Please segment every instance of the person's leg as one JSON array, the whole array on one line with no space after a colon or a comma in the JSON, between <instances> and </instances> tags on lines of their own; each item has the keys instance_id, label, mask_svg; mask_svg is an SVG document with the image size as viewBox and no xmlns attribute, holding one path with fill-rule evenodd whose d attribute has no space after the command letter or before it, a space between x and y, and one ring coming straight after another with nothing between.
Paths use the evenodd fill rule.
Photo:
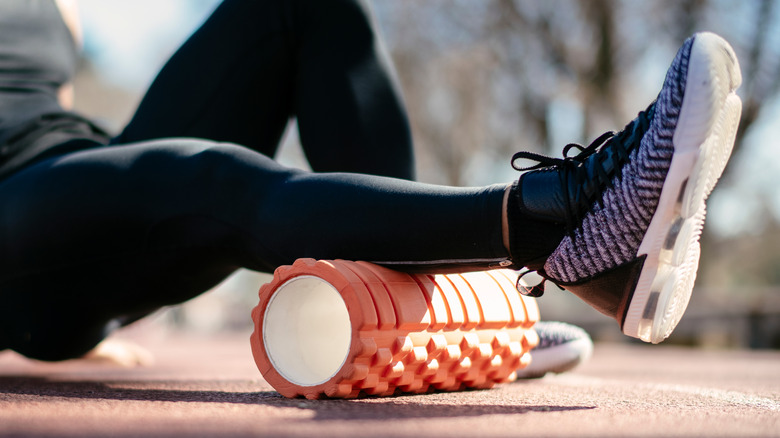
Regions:
<instances>
[{"instance_id":1,"label":"person's leg","mask_svg":"<svg viewBox=\"0 0 780 438\"><path fill-rule=\"evenodd\" d=\"M501 211L505 185L480 188L439 187L398 179L346 173L311 173L283 167L265 156L240 146L203 141L174 139L81 151L40 162L0 182L0 242L0 334L0 343L29 356L45 359L59 359L81 355L105 335L108 322L115 318L132 318L166 305L182 302L211 288L239 266L267 272L301 257L367 260L420 269L486 269L507 259L501 236Z\"/></svg>"},{"instance_id":2,"label":"person's leg","mask_svg":"<svg viewBox=\"0 0 780 438\"><path fill-rule=\"evenodd\" d=\"M290 117L297 116L301 142L314 171L356 172L412 179L415 175L409 124L400 95L394 83L390 61L382 49L366 6L357 0L277 0L257 2L227 0L220 5L211 16L170 59L149 89L132 120L115 142L119 144L168 137L195 137L240 144L272 157Z\"/></svg>"}]
</instances>

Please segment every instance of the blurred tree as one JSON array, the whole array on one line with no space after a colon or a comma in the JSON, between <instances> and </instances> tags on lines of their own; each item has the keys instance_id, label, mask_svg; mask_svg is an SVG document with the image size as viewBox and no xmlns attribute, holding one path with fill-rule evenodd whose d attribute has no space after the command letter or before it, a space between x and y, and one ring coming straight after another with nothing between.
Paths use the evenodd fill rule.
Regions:
<instances>
[{"instance_id":1,"label":"blurred tree","mask_svg":"<svg viewBox=\"0 0 780 438\"><path fill-rule=\"evenodd\" d=\"M745 81L741 89L744 105L738 140L744 138L768 102L780 89L780 47L776 30L777 0L742 2L690 0L643 3L615 0L568 1L494 0L478 3L466 1L444 0L421 2L379 0L380 16L391 36L392 53L406 94L420 152L439 161L438 165L422 169L423 178L442 179L449 183L470 182L461 180L472 153L491 149L496 157L514 149L559 150L562 144L550 145L557 131L573 132L561 125L572 121L553 118L555 105L564 102L579 108L579 132L573 140L584 142L606 129L619 129L650 102L662 81L660 65L667 66L679 44L693 32L710 29L727 37L734 46L742 63ZM495 117L515 124L518 129L490 126ZM483 131L486 135L463 135L465 125ZM464 147L463 141L483 139Z\"/></svg>"},{"instance_id":2,"label":"blurred tree","mask_svg":"<svg viewBox=\"0 0 780 438\"><path fill-rule=\"evenodd\" d=\"M780 86L780 50L777 32L777 0L760 0L752 3L754 7L754 22L753 33L748 40L748 44L740 48L745 55L741 57L743 68L743 84L742 88L743 110L736 144L741 144L745 135L755 123L769 98L777 96Z\"/></svg>"}]
</instances>

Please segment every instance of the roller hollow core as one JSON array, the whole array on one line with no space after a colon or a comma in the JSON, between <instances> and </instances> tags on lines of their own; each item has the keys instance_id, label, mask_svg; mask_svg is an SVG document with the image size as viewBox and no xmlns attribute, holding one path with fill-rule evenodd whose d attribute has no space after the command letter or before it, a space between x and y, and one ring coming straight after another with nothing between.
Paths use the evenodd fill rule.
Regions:
<instances>
[{"instance_id":1,"label":"roller hollow core","mask_svg":"<svg viewBox=\"0 0 780 438\"><path fill-rule=\"evenodd\" d=\"M343 365L349 352L352 330L347 306L338 291L326 281L312 276L305 276L295 278L285 283L276 290L266 309L263 327L263 337L269 359L276 370L291 382L303 386L311 386L323 383L333 377Z\"/></svg>"}]
</instances>

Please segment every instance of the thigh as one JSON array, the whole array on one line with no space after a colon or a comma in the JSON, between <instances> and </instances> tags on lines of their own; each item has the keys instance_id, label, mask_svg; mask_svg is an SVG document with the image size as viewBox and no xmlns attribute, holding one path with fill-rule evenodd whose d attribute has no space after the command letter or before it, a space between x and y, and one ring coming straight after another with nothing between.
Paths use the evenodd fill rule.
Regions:
<instances>
[{"instance_id":1,"label":"thigh","mask_svg":"<svg viewBox=\"0 0 780 438\"><path fill-rule=\"evenodd\" d=\"M337 0L333 1L307 1L297 9L297 24L303 29L296 54L298 70L295 85L295 113L298 119L301 143L315 171L341 171L373 174L414 180L415 169L410 126L391 60L384 48L369 7L363 1Z\"/></svg>"},{"instance_id":2,"label":"thigh","mask_svg":"<svg viewBox=\"0 0 780 438\"><path fill-rule=\"evenodd\" d=\"M292 112L293 79L295 69L293 55L294 50L289 21L292 2L276 0L266 1L227 0L222 2L207 20L169 59L150 86L130 122L116 140L117 144L169 137L194 137L241 144L269 156L273 156Z\"/></svg>"},{"instance_id":3,"label":"thigh","mask_svg":"<svg viewBox=\"0 0 780 438\"><path fill-rule=\"evenodd\" d=\"M196 137L241 144L269 156L274 155L289 118L297 117L302 145L313 170L368 173L410 179L414 178L414 161L409 123L399 90L395 83L392 63L383 48L367 6L359 0L279 0L259 1L225 0L212 15L167 62L147 92L131 121L115 142L122 143L169 137Z\"/></svg>"},{"instance_id":4,"label":"thigh","mask_svg":"<svg viewBox=\"0 0 780 438\"><path fill-rule=\"evenodd\" d=\"M251 203L244 196L260 201L263 193L253 194L244 186L271 186L287 171L264 156L235 145L223 145L202 141L174 139L129 145L86 150L40 162L0 182L0 300L0 348L11 348L29 356L44 359L62 359L82 354L103 338L115 320L150 312L160 307L181 302L208 290L240 266L268 270L270 257L245 229L252 215L240 213Z\"/></svg>"}]
</instances>

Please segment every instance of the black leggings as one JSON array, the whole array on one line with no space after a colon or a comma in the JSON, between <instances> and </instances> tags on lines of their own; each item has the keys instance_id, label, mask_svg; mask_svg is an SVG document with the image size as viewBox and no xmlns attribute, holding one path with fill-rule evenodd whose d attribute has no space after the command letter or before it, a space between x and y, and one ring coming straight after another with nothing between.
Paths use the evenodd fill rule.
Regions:
<instances>
[{"instance_id":1,"label":"black leggings","mask_svg":"<svg viewBox=\"0 0 780 438\"><path fill-rule=\"evenodd\" d=\"M407 118L365 8L353 1L225 1L165 66L145 96L132 121L110 146L87 149L40 161L0 182L0 344L31 357L53 361L82 355L106 336L110 329L167 305L182 302L211 288L240 266L266 272L301 257L368 260L407 270L485 269L508 258L501 239L501 208L504 186L453 188L413 183L412 149ZM271 160L290 116L298 119L301 143L315 173L286 168Z\"/></svg>"}]
</instances>

